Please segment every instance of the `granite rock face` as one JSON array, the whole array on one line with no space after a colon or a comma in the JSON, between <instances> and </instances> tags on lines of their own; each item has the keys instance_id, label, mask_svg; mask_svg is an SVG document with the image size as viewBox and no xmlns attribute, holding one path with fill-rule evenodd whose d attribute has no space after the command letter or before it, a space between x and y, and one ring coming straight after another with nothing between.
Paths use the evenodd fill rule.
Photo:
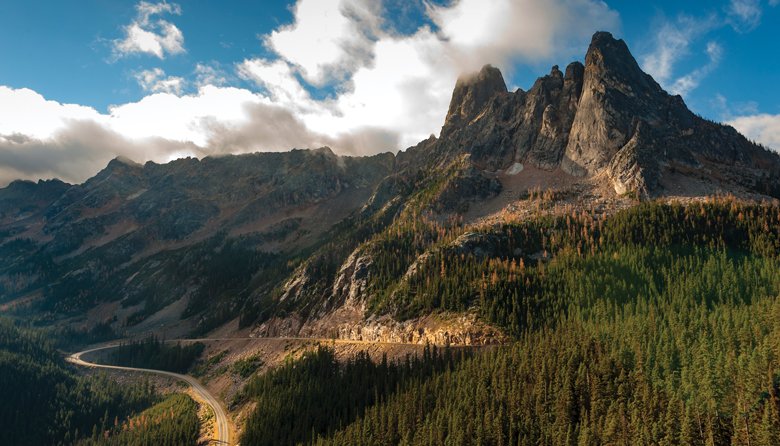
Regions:
<instances>
[{"instance_id":1,"label":"granite rock face","mask_svg":"<svg viewBox=\"0 0 780 446\"><path fill-rule=\"evenodd\" d=\"M461 76L457 81L453 93L451 102L446 119L445 127L455 127L467 125L481 112L487 103L493 96L507 92L507 88L501 72L496 68L490 65L486 65L476 74Z\"/></svg>"},{"instance_id":2,"label":"granite rock face","mask_svg":"<svg viewBox=\"0 0 780 446\"><path fill-rule=\"evenodd\" d=\"M505 170L514 163L526 163L544 170L561 169L574 177L594 177L603 175L618 194L634 193L640 196L665 195L665 175L681 171L698 181L710 182L718 190L740 189L761 194L773 194L777 189L775 172L780 168L778 155L750 142L732 128L704 120L689 111L681 97L668 94L652 77L643 72L624 42L605 32L599 32L594 35L583 64L574 61L563 72L555 65L548 75L538 79L529 91L507 92L501 75L495 67L487 66L475 75L461 78L455 88L448 114L439 139L428 144L428 152L437 154L439 163L465 153L476 167L485 171Z\"/></svg>"}]
</instances>

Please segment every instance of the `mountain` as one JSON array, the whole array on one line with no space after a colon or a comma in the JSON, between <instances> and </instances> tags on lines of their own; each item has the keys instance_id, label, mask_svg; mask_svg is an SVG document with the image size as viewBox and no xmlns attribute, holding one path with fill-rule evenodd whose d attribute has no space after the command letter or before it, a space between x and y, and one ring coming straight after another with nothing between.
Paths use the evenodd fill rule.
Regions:
<instances>
[{"instance_id":1,"label":"mountain","mask_svg":"<svg viewBox=\"0 0 780 446\"><path fill-rule=\"evenodd\" d=\"M4 260L0 269L0 294L5 301L31 295L41 297L38 314L79 314L106 301L115 303L98 311L103 319L114 315L122 326L145 318L178 301L172 316L160 316L151 326L172 319L176 322L183 310L190 314L203 313L214 289L239 294L248 285L246 281L260 266L318 243L324 232L356 210L370 197L376 185L392 171L395 158L390 154L361 158L338 157L328 147L323 149L199 159L181 159L162 165L151 162L141 165L120 158L111 161L106 168L82 184L67 186L60 182L14 183L0 192L4 218L2 251ZM244 263L235 268L230 262ZM17 197L35 197L26 201Z\"/></svg>"},{"instance_id":2,"label":"mountain","mask_svg":"<svg viewBox=\"0 0 780 446\"><path fill-rule=\"evenodd\" d=\"M53 180L43 180L36 182L18 180L9 184L6 188L0 189L0 223L4 226L13 226L15 221L22 220L43 211L61 196L71 185L55 179Z\"/></svg>"},{"instance_id":3,"label":"mountain","mask_svg":"<svg viewBox=\"0 0 780 446\"><path fill-rule=\"evenodd\" d=\"M205 333L233 320L224 330L250 329L256 335L305 335L417 342L456 343L495 342L505 334L480 313L466 284L452 285L466 289L463 300L430 302L416 290L430 286L432 267L442 281L449 280L446 263L451 257L486 262L502 259L529 265L547 261L549 244L546 235L532 245L521 244L504 226L542 210L553 215L589 210L603 216L648 199L696 200L720 193L757 201L780 197L780 156L743 138L735 129L706 120L689 111L681 97L669 95L641 69L623 41L603 32L595 33L583 63L573 61L563 72L556 66L527 91L508 92L501 71L491 66L458 79L441 133L399 153L362 157L341 157L326 149L175 160L163 165L116 159L84 184L14 182L0 192L0 302L11 303L45 321L90 326L107 322L118 332L164 331L169 334Z\"/></svg>"},{"instance_id":4,"label":"mountain","mask_svg":"<svg viewBox=\"0 0 780 446\"><path fill-rule=\"evenodd\" d=\"M463 77L458 80L441 134L433 149L440 158L468 154L473 165L484 171L502 172L519 163L547 171L559 169L573 178L601 178L619 194L631 193L646 197L673 195L702 195L720 192L748 192L778 196L778 156L746 139L732 128L700 118L688 110L681 97L668 95L651 77L642 71L623 41L614 39L610 33L600 32L594 35L583 64L572 62L563 72L555 65L550 74L537 80L529 91L507 92L501 73L494 67L486 66L479 73Z\"/></svg>"}]
</instances>

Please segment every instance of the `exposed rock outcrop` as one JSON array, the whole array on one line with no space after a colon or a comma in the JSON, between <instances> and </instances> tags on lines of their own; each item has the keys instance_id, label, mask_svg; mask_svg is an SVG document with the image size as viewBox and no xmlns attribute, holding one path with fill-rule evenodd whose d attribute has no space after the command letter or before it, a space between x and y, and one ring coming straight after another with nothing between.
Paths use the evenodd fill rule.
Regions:
<instances>
[{"instance_id":1,"label":"exposed rock outcrop","mask_svg":"<svg viewBox=\"0 0 780 446\"><path fill-rule=\"evenodd\" d=\"M445 129L453 128L469 124L495 95L507 92L507 88L501 72L496 68L490 65L485 65L478 73L462 76L456 82L447 116L445 122Z\"/></svg>"},{"instance_id":2,"label":"exposed rock outcrop","mask_svg":"<svg viewBox=\"0 0 780 446\"><path fill-rule=\"evenodd\" d=\"M529 91L506 92L502 78L495 68L487 66L475 75L461 78L455 89L447 118L439 139L428 144L428 155L433 166L466 153L476 168L486 171L504 170L515 163L526 163L545 170L561 169L574 177L587 178L604 177L617 194L634 194L647 197L667 194L665 176L679 166L684 166L688 175L710 186L710 193L736 189L759 194L774 189L764 181L780 168L778 156L750 142L732 128L707 121L690 112L681 97L669 95L652 77L643 72L624 42L604 31L594 34L583 64L576 62L569 65L564 75L556 65L549 74L537 80Z\"/></svg>"}]
</instances>

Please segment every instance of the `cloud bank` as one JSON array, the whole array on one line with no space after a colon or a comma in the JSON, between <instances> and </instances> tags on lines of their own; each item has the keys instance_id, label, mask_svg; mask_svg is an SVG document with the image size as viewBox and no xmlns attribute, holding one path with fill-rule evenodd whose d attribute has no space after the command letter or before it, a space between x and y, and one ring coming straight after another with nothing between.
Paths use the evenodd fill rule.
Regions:
<instances>
[{"instance_id":1,"label":"cloud bank","mask_svg":"<svg viewBox=\"0 0 780 446\"><path fill-rule=\"evenodd\" d=\"M72 182L84 181L114 156L163 162L179 156L283 150L330 145L337 153L361 155L403 149L440 131L457 76L491 62L507 72L515 62L563 62L582 55L592 33L598 29L619 30L619 15L600 0L459 0L446 5L420 3L428 23L402 33L395 31L381 0L298 0L292 9L294 19L259 37L258 52L264 46L266 55L237 61L229 74L201 62L193 70L193 80L167 75L161 68L140 69L134 77L148 94L136 102L119 104L102 113L88 107L49 101L31 90L0 88L0 185L14 178L58 177ZM113 42L116 57L145 54L161 59L184 51L184 36L170 18L185 13L177 4L142 2L136 6L136 18L123 29L124 37ZM230 87L232 78L247 81L254 87Z\"/></svg>"}]
</instances>

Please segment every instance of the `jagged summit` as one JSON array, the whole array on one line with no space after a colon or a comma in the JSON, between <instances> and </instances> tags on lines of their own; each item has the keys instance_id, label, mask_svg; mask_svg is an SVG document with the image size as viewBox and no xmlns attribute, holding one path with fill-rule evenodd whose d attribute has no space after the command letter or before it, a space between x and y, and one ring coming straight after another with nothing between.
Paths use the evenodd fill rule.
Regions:
<instances>
[{"instance_id":1,"label":"jagged summit","mask_svg":"<svg viewBox=\"0 0 780 446\"><path fill-rule=\"evenodd\" d=\"M113 161L111 162L116 162L131 166L140 166L141 164L127 157L120 155L111 160Z\"/></svg>"},{"instance_id":2,"label":"jagged summit","mask_svg":"<svg viewBox=\"0 0 780 446\"><path fill-rule=\"evenodd\" d=\"M596 32L593 37L583 63L573 62L566 67L564 74L556 64L549 74L538 79L528 91L507 92L503 77L498 69L489 65L475 74L461 77L455 86L448 114L439 139L431 145L437 159L434 164L441 165L441 160L466 153L477 168L487 172L506 169L515 163L527 163L544 170L559 169L575 178L605 178L618 194L631 193L648 196L670 193L694 193L686 189L691 182L696 182L696 194L723 192L738 190L763 194L775 194L780 161L778 156L750 142L732 128L704 120L689 111L681 97L668 94L650 75L644 73L624 41L607 32Z\"/></svg>"},{"instance_id":3,"label":"jagged summit","mask_svg":"<svg viewBox=\"0 0 780 446\"><path fill-rule=\"evenodd\" d=\"M453 93L445 123L445 126L467 123L481 110L492 97L499 93L507 93L507 88L504 79L499 69L490 65L485 65L479 72L463 76L458 79Z\"/></svg>"}]
</instances>

